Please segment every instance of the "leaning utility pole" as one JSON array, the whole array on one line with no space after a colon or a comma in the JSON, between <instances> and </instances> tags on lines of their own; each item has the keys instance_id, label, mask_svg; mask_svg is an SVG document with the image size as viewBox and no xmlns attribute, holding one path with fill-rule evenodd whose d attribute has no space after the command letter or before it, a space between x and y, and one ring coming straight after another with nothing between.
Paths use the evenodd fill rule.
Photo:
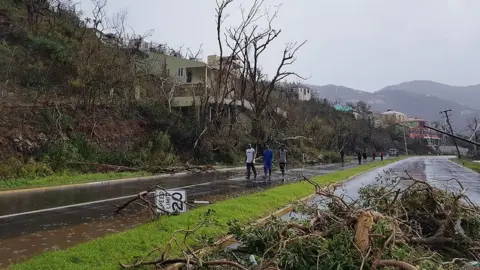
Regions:
<instances>
[{"instance_id":1,"label":"leaning utility pole","mask_svg":"<svg viewBox=\"0 0 480 270\"><path fill-rule=\"evenodd\" d=\"M447 110L442 111L438 114L445 114L446 120L448 125L450 129L451 134L454 134L453 129L450 122L449 117L448 111L449 112L453 111L450 109ZM455 138L453 136L452 139L456 148L457 152L459 158L461 158L461 155Z\"/></svg>"}]
</instances>

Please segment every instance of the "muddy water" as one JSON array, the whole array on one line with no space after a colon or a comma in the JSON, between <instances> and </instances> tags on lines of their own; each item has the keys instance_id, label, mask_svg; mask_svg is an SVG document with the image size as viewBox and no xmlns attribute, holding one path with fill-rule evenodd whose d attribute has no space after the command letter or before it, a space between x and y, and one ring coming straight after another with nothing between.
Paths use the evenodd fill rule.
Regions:
<instances>
[{"instance_id":1,"label":"muddy water","mask_svg":"<svg viewBox=\"0 0 480 270\"><path fill-rule=\"evenodd\" d=\"M33 233L0 240L0 268L5 267L13 263L27 259L33 256L44 252L68 248L77 244L109 234L116 233L130 229L149 221L149 216L145 214L139 215L138 213L134 214L132 212L119 216L106 216L93 220L88 217L85 218L83 223L71 226L62 227L57 229L40 231Z\"/></svg>"}]
</instances>

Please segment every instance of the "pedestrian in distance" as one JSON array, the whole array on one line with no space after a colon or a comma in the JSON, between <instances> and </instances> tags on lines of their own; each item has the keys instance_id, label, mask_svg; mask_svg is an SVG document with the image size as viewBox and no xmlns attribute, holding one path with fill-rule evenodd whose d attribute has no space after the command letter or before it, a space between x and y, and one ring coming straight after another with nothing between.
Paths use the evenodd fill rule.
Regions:
<instances>
[{"instance_id":1,"label":"pedestrian in distance","mask_svg":"<svg viewBox=\"0 0 480 270\"><path fill-rule=\"evenodd\" d=\"M340 152L340 154L342 166L344 166L344 156L345 154L343 148Z\"/></svg>"},{"instance_id":2,"label":"pedestrian in distance","mask_svg":"<svg viewBox=\"0 0 480 270\"><path fill-rule=\"evenodd\" d=\"M357 153L358 163L360 166L362 161L362 156L360 151L358 149Z\"/></svg>"},{"instance_id":3,"label":"pedestrian in distance","mask_svg":"<svg viewBox=\"0 0 480 270\"><path fill-rule=\"evenodd\" d=\"M381 162L382 160L383 162L384 153L383 149L380 153Z\"/></svg>"},{"instance_id":4,"label":"pedestrian in distance","mask_svg":"<svg viewBox=\"0 0 480 270\"><path fill-rule=\"evenodd\" d=\"M265 180L267 176L267 171L268 173L269 179L271 179L271 175L273 160L273 152L269 147L267 144L263 153L264 176Z\"/></svg>"},{"instance_id":5,"label":"pedestrian in distance","mask_svg":"<svg viewBox=\"0 0 480 270\"><path fill-rule=\"evenodd\" d=\"M250 179L251 171L253 171L254 177L255 180L257 175L257 174L254 163L255 161L256 152L254 148L253 149L250 143L246 151L246 159L247 175L246 179Z\"/></svg>"},{"instance_id":6,"label":"pedestrian in distance","mask_svg":"<svg viewBox=\"0 0 480 270\"><path fill-rule=\"evenodd\" d=\"M282 145L279 152L279 165L282 175L282 181L286 180L285 179L285 173L287 160L286 158L287 150L286 150L284 145Z\"/></svg>"},{"instance_id":7,"label":"pedestrian in distance","mask_svg":"<svg viewBox=\"0 0 480 270\"><path fill-rule=\"evenodd\" d=\"M374 162L376 158L376 151L375 148L372 152L372 158Z\"/></svg>"},{"instance_id":8,"label":"pedestrian in distance","mask_svg":"<svg viewBox=\"0 0 480 270\"><path fill-rule=\"evenodd\" d=\"M363 159L365 163L367 159L367 154L365 150L363 152Z\"/></svg>"}]
</instances>

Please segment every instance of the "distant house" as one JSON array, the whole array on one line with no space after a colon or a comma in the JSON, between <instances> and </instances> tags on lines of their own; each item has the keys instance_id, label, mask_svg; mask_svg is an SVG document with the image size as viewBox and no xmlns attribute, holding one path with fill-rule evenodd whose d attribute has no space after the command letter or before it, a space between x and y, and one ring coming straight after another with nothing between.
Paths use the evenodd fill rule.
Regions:
<instances>
[{"instance_id":1,"label":"distant house","mask_svg":"<svg viewBox=\"0 0 480 270\"><path fill-rule=\"evenodd\" d=\"M309 88L305 86L296 84L292 85L285 84L280 86L280 90L276 91L275 95L280 98L285 99L295 100L302 101L308 101L312 99L312 90Z\"/></svg>"},{"instance_id":2,"label":"distant house","mask_svg":"<svg viewBox=\"0 0 480 270\"><path fill-rule=\"evenodd\" d=\"M425 126L429 125L427 121L423 119L413 118L409 118L399 123L399 127L401 128L405 128L409 138L414 139L423 139L427 141L427 142L431 142L434 143L439 141L440 137L437 132L436 132L425 127Z\"/></svg>"},{"instance_id":3,"label":"distant house","mask_svg":"<svg viewBox=\"0 0 480 270\"><path fill-rule=\"evenodd\" d=\"M387 110L387 111L380 114L379 117L380 123L385 126L389 126L397 124L406 120L407 118L406 114L396 111L391 110Z\"/></svg>"},{"instance_id":4,"label":"distant house","mask_svg":"<svg viewBox=\"0 0 480 270\"><path fill-rule=\"evenodd\" d=\"M93 32L100 41L106 45L115 46L123 46L122 41L122 39L115 34L113 33L104 33L101 31L95 28L89 28L89 30Z\"/></svg>"}]
</instances>

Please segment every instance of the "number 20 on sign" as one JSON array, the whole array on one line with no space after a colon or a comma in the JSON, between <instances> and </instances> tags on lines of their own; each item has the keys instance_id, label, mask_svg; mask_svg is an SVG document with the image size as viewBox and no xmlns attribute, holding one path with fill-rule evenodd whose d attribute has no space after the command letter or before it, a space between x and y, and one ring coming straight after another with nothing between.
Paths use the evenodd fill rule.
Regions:
<instances>
[{"instance_id":1,"label":"number 20 on sign","mask_svg":"<svg viewBox=\"0 0 480 270\"><path fill-rule=\"evenodd\" d=\"M186 212L186 191L182 190L165 190L161 189L157 189L154 193L155 197L155 201L157 208L157 213L164 213L159 209L163 209L165 212L172 213L181 213Z\"/></svg>"}]
</instances>

